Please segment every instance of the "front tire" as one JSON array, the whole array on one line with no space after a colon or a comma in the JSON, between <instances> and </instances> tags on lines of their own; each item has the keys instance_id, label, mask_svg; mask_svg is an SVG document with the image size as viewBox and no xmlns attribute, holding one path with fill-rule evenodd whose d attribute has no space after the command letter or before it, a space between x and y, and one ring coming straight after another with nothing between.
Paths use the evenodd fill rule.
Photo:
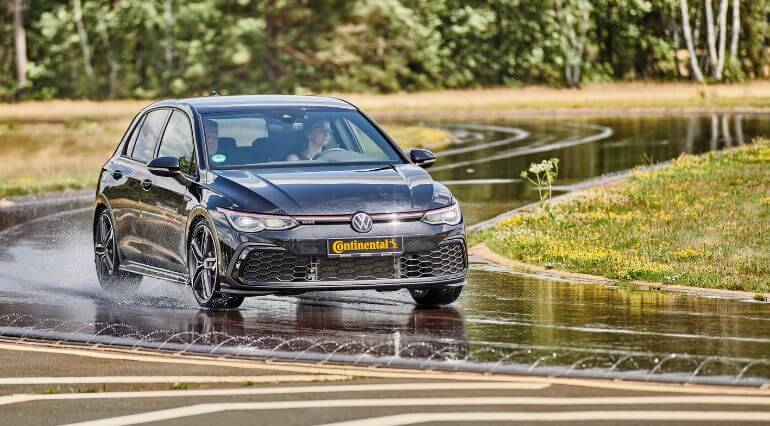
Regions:
<instances>
[{"instance_id":1,"label":"front tire","mask_svg":"<svg viewBox=\"0 0 770 426\"><path fill-rule=\"evenodd\" d=\"M95 263L97 275L100 284L103 289L112 292L118 292L133 293L141 286L142 276L120 270L120 260L117 249L117 240L114 229L112 218L108 210L104 209L99 215L94 227L94 245Z\"/></svg>"},{"instance_id":2,"label":"front tire","mask_svg":"<svg viewBox=\"0 0 770 426\"><path fill-rule=\"evenodd\" d=\"M447 305L455 302L459 297L462 291L463 287L443 287L439 288L427 288L423 289L417 288L409 289L410 295L417 304L422 307L433 307Z\"/></svg>"},{"instance_id":3,"label":"front tire","mask_svg":"<svg viewBox=\"0 0 770 426\"><path fill-rule=\"evenodd\" d=\"M226 294L219 291L219 274L217 248L210 225L205 220L200 222L194 227L188 248L188 265L190 284L197 303L202 307L210 309L235 309L243 303L245 297Z\"/></svg>"}]
</instances>

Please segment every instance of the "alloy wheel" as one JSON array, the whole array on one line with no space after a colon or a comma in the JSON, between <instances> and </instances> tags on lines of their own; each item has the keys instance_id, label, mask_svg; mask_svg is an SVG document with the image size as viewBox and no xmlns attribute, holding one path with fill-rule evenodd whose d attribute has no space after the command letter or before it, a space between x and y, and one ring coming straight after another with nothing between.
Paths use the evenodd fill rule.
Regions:
<instances>
[{"instance_id":1,"label":"alloy wheel","mask_svg":"<svg viewBox=\"0 0 770 426\"><path fill-rule=\"evenodd\" d=\"M209 229L204 223L197 227L190 244L190 257L189 255L191 285L197 299L208 302L214 297L216 291L217 277L217 260L213 238Z\"/></svg>"},{"instance_id":2,"label":"alloy wheel","mask_svg":"<svg viewBox=\"0 0 770 426\"><path fill-rule=\"evenodd\" d=\"M116 253L115 246L114 229L109 214L105 211L100 216L96 231L96 237L94 243L94 249L98 271L105 277L113 276L115 272L115 259Z\"/></svg>"}]
</instances>

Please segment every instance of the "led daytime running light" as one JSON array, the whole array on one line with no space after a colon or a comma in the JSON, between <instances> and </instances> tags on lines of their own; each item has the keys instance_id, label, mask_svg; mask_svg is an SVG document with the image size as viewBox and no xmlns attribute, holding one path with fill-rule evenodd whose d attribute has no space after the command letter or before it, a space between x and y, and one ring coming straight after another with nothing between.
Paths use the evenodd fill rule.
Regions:
<instances>
[{"instance_id":1,"label":"led daytime running light","mask_svg":"<svg viewBox=\"0 0 770 426\"><path fill-rule=\"evenodd\" d=\"M290 216L268 215L241 212L218 208L217 210L225 215L231 226L236 229L243 232L258 232L264 230L285 230L293 228L300 224Z\"/></svg>"}]
</instances>

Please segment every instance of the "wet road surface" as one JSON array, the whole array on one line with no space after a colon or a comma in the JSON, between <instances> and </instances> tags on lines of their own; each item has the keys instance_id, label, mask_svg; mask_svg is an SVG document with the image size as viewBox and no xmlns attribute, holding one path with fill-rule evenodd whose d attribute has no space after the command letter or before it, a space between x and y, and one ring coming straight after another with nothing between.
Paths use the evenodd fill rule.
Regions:
<instances>
[{"instance_id":1,"label":"wet road surface","mask_svg":"<svg viewBox=\"0 0 770 426\"><path fill-rule=\"evenodd\" d=\"M8 218L0 235L0 335L212 353L237 357L266 357L441 369L695 382L756 385L770 382L770 307L765 304L701 298L692 296L540 281L503 272L475 263L466 289L455 307L419 311L405 292L351 292L310 294L299 297L266 297L249 299L238 312L218 313L199 310L187 288L146 278L137 296L116 296L100 291L93 269L89 225L90 212L87 208L66 211L14 226ZM562 159L560 183L566 185L640 164L671 159L683 152L695 153L745 143L770 126L766 120L755 117L695 117L556 123L551 122L497 125L449 125L464 142L443 155L431 174L449 185L462 202L468 222L475 222L527 202L536 196L515 176L531 162L556 156Z\"/></svg>"}]
</instances>

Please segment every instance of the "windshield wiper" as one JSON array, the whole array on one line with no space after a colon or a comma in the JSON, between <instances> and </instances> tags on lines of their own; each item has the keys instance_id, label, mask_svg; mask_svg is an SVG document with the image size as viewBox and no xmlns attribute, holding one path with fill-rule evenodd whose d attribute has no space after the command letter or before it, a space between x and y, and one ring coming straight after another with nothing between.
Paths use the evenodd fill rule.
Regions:
<instances>
[{"instance_id":1,"label":"windshield wiper","mask_svg":"<svg viewBox=\"0 0 770 426\"><path fill-rule=\"evenodd\" d=\"M367 172L380 171L384 170L391 169L395 170L395 166L392 164L387 164L385 165L380 167L372 168L374 169L360 170L356 170L359 172Z\"/></svg>"}]
</instances>

